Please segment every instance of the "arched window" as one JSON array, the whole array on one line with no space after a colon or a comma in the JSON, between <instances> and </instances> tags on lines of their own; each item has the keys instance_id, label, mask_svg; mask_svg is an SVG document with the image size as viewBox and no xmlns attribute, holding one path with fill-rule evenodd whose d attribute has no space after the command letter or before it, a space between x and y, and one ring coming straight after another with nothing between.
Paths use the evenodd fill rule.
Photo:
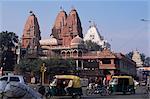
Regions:
<instances>
[{"instance_id":1,"label":"arched window","mask_svg":"<svg viewBox=\"0 0 150 99\"><path fill-rule=\"evenodd\" d=\"M67 57L70 57L70 52L68 50L67 55Z\"/></svg>"},{"instance_id":2,"label":"arched window","mask_svg":"<svg viewBox=\"0 0 150 99\"><path fill-rule=\"evenodd\" d=\"M61 53L62 57L65 57L65 52L63 52Z\"/></svg>"},{"instance_id":3,"label":"arched window","mask_svg":"<svg viewBox=\"0 0 150 99\"><path fill-rule=\"evenodd\" d=\"M79 51L78 54L79 57L82 57L82 51Z\"/></svg>"},{"instance_id":4,"label":"arched window","mask_svg":"<svg viewBox=\"0 0 150 99\"><path fill-rule=\"evenodd\" d=\"M76 57L77 55L77 51L75 51L77 50L73 51L73 56Z\"/></svg>"}]
</instances>

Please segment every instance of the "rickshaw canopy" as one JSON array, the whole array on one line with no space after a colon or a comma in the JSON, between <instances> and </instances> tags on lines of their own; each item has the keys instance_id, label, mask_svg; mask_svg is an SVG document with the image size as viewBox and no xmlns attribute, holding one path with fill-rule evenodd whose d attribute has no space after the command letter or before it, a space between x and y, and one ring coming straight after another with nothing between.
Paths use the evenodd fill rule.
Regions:
<instances>
[{"instance_id":1,"label":"rickshaw canopy","mask_svg":"<svg viewBox=\"0 0 150 99\"><path fill-rule=\"evenodd\" d=\"M129 85L134 85L134 80L132 76L112 76L112 79L116 78L117 79L128 79L129 81Z\"/></svg>"},{"instance_id":2,"label":"rickshaw canopy","mask_svg":"<svg viewBox=\"0 0 150 99\"><path fill-rule=\"evenodd\" d=\"M55 78L58 79L69 79L73 81L73 88L80 88L81 86L81 84L80 77L73 75L55 75Z\"/></svg>"}]
</instances>

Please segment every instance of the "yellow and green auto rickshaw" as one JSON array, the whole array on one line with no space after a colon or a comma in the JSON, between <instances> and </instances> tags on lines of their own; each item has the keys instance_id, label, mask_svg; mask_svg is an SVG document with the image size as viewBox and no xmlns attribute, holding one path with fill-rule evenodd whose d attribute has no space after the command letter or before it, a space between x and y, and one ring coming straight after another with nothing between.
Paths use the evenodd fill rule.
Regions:
<instances>
[{"instance_id":1,"label":"yellow and green auto rickshaw","mask_svg":"<svg viewBox=\"0 0 150 99\"><path fill-rule=\"evenodd\" d=\"M111 93L118 92L123 92L123 94L127 94L125 93L130 92L131 94L135 94L134 79L133 80L132 76L112 76L112 78L109 83L109 88L111 92Z\"/></svg>"},{"instance_id":2,"label":"yellow and green auto rickshaw","mask_svg":"<svg viewBox=\"0 0 150 99\"><path fill-rule=\"evenodd\" d=\"M50 86L49 90L47 94L48 95L51 97L52 96L72 96L72 98L77 98L75 99L80 98L81 98L82 93L82 89L81 84L80 77L73 75L56 75L53 80L50 84Z\"/></svg>"}]
</instances>

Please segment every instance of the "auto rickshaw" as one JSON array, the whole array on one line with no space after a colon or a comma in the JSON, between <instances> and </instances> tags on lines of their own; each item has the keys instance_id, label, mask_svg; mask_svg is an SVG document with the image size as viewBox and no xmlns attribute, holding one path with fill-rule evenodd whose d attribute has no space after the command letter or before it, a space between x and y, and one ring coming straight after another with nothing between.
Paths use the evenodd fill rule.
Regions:
<instances>
[{"instance_id":1,"label":"auto rickshaw","mask_svg":"<svg viewBox=\"0 0 150 99\"><path fill-rule=\"evenodd\" d=\"M56 75L50 84L49 88L50 87L48 92L47 95L51 96L49 97L56 96L72 96L72 98L78 99L76 98L81 98L82 93L82 89L81 84L80 77L72 75ZM70 84L71 81L71 86Z\"/></svg>"},{"instance_id":2,"label":"auto rickshaw","mask_svg":"<svg viewBox=\"0 0 150 99\"><path fill-rule=\"evenodd\" d=\"M112 78L109 83L109 91L110 89L111 93L118 92L123 92L123 94L127 94L125 93L130 92L131 94L135 94L134 79L130 76L112 76Z\"/></svg>"}]
</instances>

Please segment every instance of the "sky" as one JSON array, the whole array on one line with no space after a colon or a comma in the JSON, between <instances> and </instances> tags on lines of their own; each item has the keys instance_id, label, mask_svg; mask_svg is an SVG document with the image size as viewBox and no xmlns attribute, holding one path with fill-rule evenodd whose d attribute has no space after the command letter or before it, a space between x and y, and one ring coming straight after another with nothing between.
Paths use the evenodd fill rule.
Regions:
<instances>
[{"instance_id":1,"label":"sky","mask_svg":"<svg viewBox=\"0 0 150 99\"><path fill-rule=\"evenodd\" d=\"M5 31L14 32L21 38L23 32L24 26L29 15L29 11L32 10L38 19L39 24L41 33L42 39L47 38L48 38L51 33L51 30L54 24L56 17L59 12L61 6L68 14L71 10L73 6L77 11L79 15L81 22L83 30L83 34L85 35L90 25L89 21L94 21L96 24L100 32L100 35L104 36L104 40L105 38L111 45L112 52L113 51L117 53L121 52L121 53L125 54L132 51L137 50L141 53L143 53L147 56L150 56L150 29L149 31L150 25L150 4L149 0L0 0L0 32ZM141 21L141 19L145 19L148 21Z\"/></svg>"}]
</instances>

